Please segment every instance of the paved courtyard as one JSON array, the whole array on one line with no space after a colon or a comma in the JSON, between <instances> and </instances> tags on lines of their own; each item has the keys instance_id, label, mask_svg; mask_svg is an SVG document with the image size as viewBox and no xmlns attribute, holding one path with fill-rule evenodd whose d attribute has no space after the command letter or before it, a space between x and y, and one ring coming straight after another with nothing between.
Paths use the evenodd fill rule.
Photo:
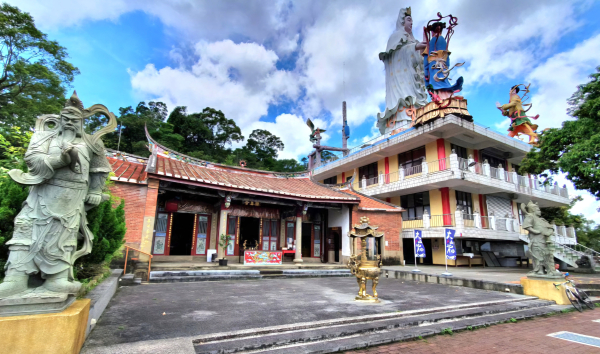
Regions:
<instances>
[{"instance_id":1,"label":"paved courtyard","mask_svg":"<svg viewBox=\"0 0 600 354\"><path fill-rule=\"evenodd\" d=\"M425 338L421 340L397 343L348 352L345 354L390 354L394 353L415 354L477 353L502 354L522 353L531 354L563 353L576 354L583 354L600 353L600 323L595 321L600 320L600 309L593 311L587 310L582 313L576 312L548 317L496 325L471 331L461 332L450 335L441 335ZM567 331L579 335L594 337L582 340L597 344L595 346L547 336L556 332Z\"/></svg>"},{"instance_id":2,"label":"paved courtyard","mask_svg":"<svg viewBox=\"0 0 600 354\"><path fill-rule=\"evenodd\" d=\"M513 298L519 295L459 287L382 278L379 284L380 304L361 304L354 301L358 286L354 278L282 278L258 280L152 284L120 288L86 342L83 353L97 353L100 348L118 344L146 341L171 341L175 346L182 337L189 343L192 337L206 334L347 317L448 306Z\"/></svg>"}]
</instances>

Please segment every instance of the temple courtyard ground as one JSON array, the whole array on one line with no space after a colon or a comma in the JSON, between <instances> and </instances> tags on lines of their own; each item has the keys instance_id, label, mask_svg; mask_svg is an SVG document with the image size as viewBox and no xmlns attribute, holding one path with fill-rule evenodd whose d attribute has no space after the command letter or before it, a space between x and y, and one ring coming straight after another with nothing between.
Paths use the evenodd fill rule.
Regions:
<instances>
[{"instance_id":1,"label":"temple courtyard ground","mask_svg":"<svg viewBox=\"0 0 600 354\"><path fill-rule=\"evenodd\" d=\"M514 353L541 354L556 353L585 354L600 353L600 310L593 311L587 310L582 313L576 312L509 323L500 324L471 331L458 332L451 335L439 335L416 340L385 345L359 350L346 352L346 354L391 354L395 353L412 354L484 353L495 354L510 354ZM549 335L564 331L573 333L570 337L579 341L566 340ZM570 333L559 335L566 337Z\"/></svg>"},{"instance_id":2,"label":"temple courtyard ground","mask_svg":"<svg viewBox=\"0 0 600 354\"><path fill-rule=\"evenodd\" d=\"M271 349L268 353L296 353L309 352L302 343L319 337L336 339L318 344L335 348L356 348L356 343L363 345L360 333L370 333L369 346L398 340L398 336L391 338L392 333L380 333L381 328L411 328L409 333L401 333L402 338L418 335L438 333L449 322L458 329L467 325L477 326L507 320L513 316L535 316L564 309L543 301L520 295L461 287L381 278L378 288L381 303L357 303L354 299L358 288L354 277L336 278L284 278L253 280L192 282L186 283L153 283L120 288L85 343L82 353L208 353L227 345L239 348L257 348L272 344L260 342L270 336L272 343L279 343L276 349ZM297 343L287 348L280 343Z\"/></svg>"}]
</instances>

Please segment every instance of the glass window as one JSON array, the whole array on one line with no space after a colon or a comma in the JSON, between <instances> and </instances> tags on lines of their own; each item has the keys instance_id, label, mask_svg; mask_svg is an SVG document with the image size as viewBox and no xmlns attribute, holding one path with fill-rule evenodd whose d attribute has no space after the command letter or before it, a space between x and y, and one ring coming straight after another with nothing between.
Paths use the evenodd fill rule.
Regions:
<instances>
[{"instance_id":1,"label":"glass window","mask_svg":"<svg viewBox=\"0 0 600 354\"><path fill-rule=\"evenodd\" d=\"M335 176L325 179L323 183L326 184L337 184L337 176Z\"/></svg>"},{"instance_id":2,"label":"glass window","mask_svg":"<svg viewBox=\"0 0 600 354\"><path fill-rule=\"evenodd\" d=\"M424 146L402 153L398 155L399 163L399 168L405 168L405 175L410 175L422 172L421 171L421 164L425 159L425 146Z\"/></svg>"},{"instance_id":3,"label":"glass window","mask_svg":"<svg viewBox=\"0 0 600 354\"><path fill-rule=\"evenodd\" d=\"M227 232L229 233L227 234L232 236L230 240L226 251L226 255L234 255L236 238L236 229L237 217L228 216L228 228Z\"/></svg>"},{"instance_id":4,"label":"glass window","mask_svg":"<svg viewBox=\"0 0 600 354\"><path fill-rule=\"evenodd\" d=\"M196 244L196 254L200 255L206 254L206 244L208 224L208 216L198 215L198 228Z\"/></svg>"},{"instance_id":5,"label":"glass window","mask_svg":"<svg viewBox=\"0 0 600 354\"><path fill-rule=\"evenodd\" d=\"M467 149L463 147L453 144L451 144L451 150L454 150L457 155L457 157L465 159L468 159Z\"/></svg>"},{"instance_id":6,"label":"glass window","mask_svg":"<svg viewBox=\"0 0 600 354\"><path fill-rule=\"evenodd\" d=\"M409 195L405 195L400 197L401 207L406 210L402 212L402 216L403 220L412 220L421 219L425 211L430 215L431 215L430 207L429 192L422 192Z\"/></svg>"},{"instance_id":7,"label":"glass window","mask_svg":"<svg viewBox=\"0 0 600 354\"><path fill-rule=\"evenodd\" d=\"M295 242L294 243L295 233L295 223L293 222L287 222L286 225L286 242L288 247L291 247Z\"/></svg>"},{"instance_id":8,"label":"glass window","mask_svg":"<svg viewBox=\"0 0 600 354\"><path fill-rule=\"evenodd\" d=\"M492 168L498 168L499 165L503 165L501 166L506 169L506 161L503 159L498 158L484 153L482 155L482 161L483 163L486 159Z\"/></svg>"},{"instance_id":9,"label":"glass window","mask_svg":"<svg viewBox=\"0 0 600 354\"><path fill-rule=\"evenodd\" d=\"M378 175L378 166L377 162L375 162L368 165L359 168L359 180L362 181L363 177L367 179L367 186L378 183L377 179Z\"/></svg>"},{"instance_id":10,"label":"glass window","mask_svg":"<svg viewBox=\"0 0 600 354\"><path fill-rule=\"evenodd\" d=\"M463 214L466 214L472 217L473 212L472 197L471 193L462 192L460 191L456 191L456 194L457 206L461 206Z\"/></svg>"},{"instance_id":11,"label":"glass window","mask_svg":"<svg viewBox=\"0 0 600 354\"><path fill-rule=\"evenodd\" d=\"M319 224L314 224L314 246L313 257L320 257L320 250L321 232L321 225Z\"/></svg>"}]
</instances>

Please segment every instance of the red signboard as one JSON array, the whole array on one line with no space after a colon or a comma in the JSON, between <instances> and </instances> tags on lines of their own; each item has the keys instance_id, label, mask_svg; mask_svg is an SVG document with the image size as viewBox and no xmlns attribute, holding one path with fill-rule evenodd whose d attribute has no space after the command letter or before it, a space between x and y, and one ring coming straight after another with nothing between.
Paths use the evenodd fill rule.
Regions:
<instances>
[{"instance_id":1,"label":"red signboard","mask_svg":"<svg viewBox=\"0 0 600 354\"><path fill-rule=\"evenodd\" d=\"M244 265L271 265L282 264L282 257L283 253L280 251L245 251L244 256Z\"/></svg>"}]
</instances>

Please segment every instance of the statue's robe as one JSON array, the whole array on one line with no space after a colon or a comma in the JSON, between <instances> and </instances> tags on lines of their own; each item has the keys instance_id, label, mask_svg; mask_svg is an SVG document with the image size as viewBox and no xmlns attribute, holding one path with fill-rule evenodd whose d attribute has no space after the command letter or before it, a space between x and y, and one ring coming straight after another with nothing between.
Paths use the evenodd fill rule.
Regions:
<instances>
[{"instance_id":1,"label":"statue's robe","mask_svg":"<svg viewBox=\"0 0 600 354\"><path fill-rule=\"evenodd\" d=\"M61 155L58 133L42 131L34 134L25 157L30 173L14 170L10 172L11 177L20 184L30 185L30 191L21 211L15 219L15 228L12 239L7 243L11 249L11 256L6 266L7 270L13 268L31 275L41 271L43 276L47 274L56 274L67 269L71 269L75 260L91 251L93 235L87 226L85 208L85 199L89 192L90 176L97 173L106 174L112 171L106 158L101 140L97 141L96 146L90 147L89 139L83 139L73 144L79 155L79 173L73 172L68 165L53 169L50 158ZM78 236L83 238L83 247L77 251ZM12 252L18 250L27 252ZM94 191L99 194L102 190Z\"/></svg>"},{"instance_id":2,"label":"statue's robe","mask_svg":"<svg viewBox=\"0 0 600 354\"><path fill-rule=\"evenodd\" d=\"M522 224L522 228L529 231L529 250L532 255L534 263L534 272L544 271L540 269L540 266L544 265L552 255L547 246L547 238L551 236L554 232L553 227L544 219L540 217L535 217L531 214L528 214L525 218ZM547 269L548 273L555 269ZM537 232L531 231L536 230Z\"/></svg>"},{"instance_id":3,"label":"statue's robe","mask_svg":"<svg viewBox=\"0 0 600 354\"><path fill-rule=\"evenodd\" d=\"M406 108L420 108L427 104L427 93L424 84L424 74L422 57L420 51L415 50L415 46L419 43L413 36L405 31L401 23L402 19L399 16L396 31L390 36L385 52L380 53L379 57L383 62L385 67L386 97L386 108L384 112L378 114L377 126L382 134L400 127L408 128L407 124L411 122L411 117L406 114ZM390 118L396 123L389 123Z\"/></svg>"},{"instance_id":4,"label":"statue's robe","mask_svg":"<svg viewBox=\"0 0 600 354\"><path fill-rule=\"evenodd\" d=\"M526 116L522 105L522 101L519 95L515 94L512 94L509 103L505 104L500 107L503 113L503 115L511 117L511 124L508 130L510 132L520 130L518 127L525 124L529 126L533 132L538 129L538 125L532 123L530 119Z\"/></svg>"},{"instance_id":5,"label":"statue's robe","mask_svg":"<svg viewBox=\"0 0 600 354\"><path fill-rule=\"evenodd\" d=\"M425 76L425 85L431 85L435 91L443 91L456 92L462 90L463 79L461 76L455 84L451 84L448 78L438 81L435 80L436 74L439 79L442 75L439 68L432 68L436 62L436 58L439 60L445 57L445 61L446 68L450 68L450 52L447 51L447 44L445 38L441 36L437 37L433 37L430 41L428 47L430 52L425 53L423 61Z\"/></svg>"}]
</instances>

